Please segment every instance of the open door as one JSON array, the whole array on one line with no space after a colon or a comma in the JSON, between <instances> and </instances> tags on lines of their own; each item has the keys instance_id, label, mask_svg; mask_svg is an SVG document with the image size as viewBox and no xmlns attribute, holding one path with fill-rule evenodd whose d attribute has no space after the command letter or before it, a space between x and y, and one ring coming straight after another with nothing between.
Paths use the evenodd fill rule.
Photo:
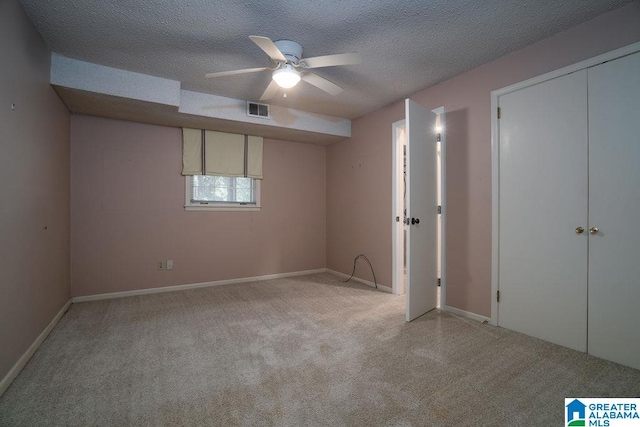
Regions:
<instances>
[{"instance_id":1,"label":"open door","mask_svg":"<svg viewBox=\"0 0 640 427\"><path fill-rule=\"evenodd\" d=\"M410 321L437 307L437 233L438 221L437 198L437 149L436 114L407 99L405 103L407 155L407 217L409 222L407 237L407 281L406 320Z\"/></svg>"}]
</instances>

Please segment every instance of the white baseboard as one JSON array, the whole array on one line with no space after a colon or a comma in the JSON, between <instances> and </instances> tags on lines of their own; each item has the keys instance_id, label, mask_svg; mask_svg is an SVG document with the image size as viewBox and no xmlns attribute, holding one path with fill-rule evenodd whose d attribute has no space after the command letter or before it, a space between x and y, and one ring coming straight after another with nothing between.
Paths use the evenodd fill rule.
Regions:
<instances>
[{"instance_id":1,"label":"white baseboard","mask_svg":"<svg viewBox=\"0 0 640 427\"><path fill-rule=\"evenodd\" d=\"M376 283L362 279L354 276L351 280L353 280L371 287L376 287ZM326 272L343 278L348 280L349 275L330 269L326 269ZM383 285L377 284L377 288L383 292L392 293L392 288Z\"/></svg>"},{"instance_id":2,"label":"white baseboard","mask_svg":"<svg viewBox=\"0 0 640 427\"><path fill-rule=\"evenodd\" d=\"M15 364L5 377L0 382L0 395L1 397L29 361L62 317L72 304L71 298L56 315Z\"/></svg>"},{"instance_id":3,"label":"white baseboard","mask_svg":"<svg viewBox=\"0 0 640 427\"><path fill-rule=\"evenodd\" d=\"M491 320L490 318L460 309L450 306L444 305L442 310L464 317L481 322L490 322Z\"/></svg>"},{"instance_id":4,"label":"white baseboard","mask_svg":"<svg viewBox=\"0 0 640 427\"><path fill-rule=\"evenodd\" d=\"M289 277L300 276L327 272L325 268L318 269L292 272L250 277L223 280L191 284L178 285L162 287L135 290L82 296L72 297L73 303L101 300L160 293L171 292L193 289L226 285L275 279Z\"/></svg>"}]
</instances>

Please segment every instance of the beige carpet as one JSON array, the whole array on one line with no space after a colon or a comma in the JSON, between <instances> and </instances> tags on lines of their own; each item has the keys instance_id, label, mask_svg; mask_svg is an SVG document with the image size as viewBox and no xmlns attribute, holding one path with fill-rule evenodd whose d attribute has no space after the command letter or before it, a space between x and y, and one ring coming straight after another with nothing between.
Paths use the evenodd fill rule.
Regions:
<instances>
[{"instance_id":1,"label":"beige carpet","mask_svg":"<svg viewBox=\"0 0 640 427\"><path fill-rule=\"evenodd\" d=\"M342 284L334 275L317 275L87 303L74 304L0 401L0 426L79 426L258 425L291 426L562 425L565 396L640 396L640 372L516 333L435 311L407 324L404 320L404 299L356 284Z\"/></svg>"}]
</instances>

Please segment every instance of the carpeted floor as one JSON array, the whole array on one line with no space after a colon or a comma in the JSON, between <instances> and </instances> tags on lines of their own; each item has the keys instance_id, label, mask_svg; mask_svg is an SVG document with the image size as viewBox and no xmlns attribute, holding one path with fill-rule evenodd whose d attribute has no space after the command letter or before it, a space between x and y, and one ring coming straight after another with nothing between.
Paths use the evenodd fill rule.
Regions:
<instances>
[{"instance_id":1,"label":"carpeted floor","mask_svg":"<svg viewBox=\"0 0 640 427\"><path fill-rule=\"evenodd\" d=\"M0 401L0 426L56 426L60 425L151 426L186 425L293 426L562 425L565 397L640 396L640 372L536 339L435 310L409 324L404 321L404 299L357 284L343 284L334 275L322 274L309 276L86 303L74 304Z\"/></svg>"}]
</instances>

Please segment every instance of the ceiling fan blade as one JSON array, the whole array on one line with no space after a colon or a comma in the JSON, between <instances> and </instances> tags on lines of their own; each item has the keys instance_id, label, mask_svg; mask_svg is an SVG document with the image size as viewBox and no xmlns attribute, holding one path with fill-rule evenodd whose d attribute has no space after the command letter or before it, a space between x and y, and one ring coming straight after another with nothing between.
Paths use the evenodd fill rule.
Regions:
<instances>
[{"instance_id":1,"label":"ceiling fan blade","mask_svg":"<svg viewBox=\"0 0 640 427\"><path fill-rule=\"evenodd\" d=\"M262 101L268 100L274 97L277 92L279 88L278 84L273 80L272 79L270 83L267 87L262 95L260 99Z\"/></svg>"},{"instance_id":2,"label":"ceiling fan blade","mask_svg":"<svg viewBox=\"0 0 640 427\"><path fill-rule=\"evenodd\" d=\"M269 69L266 67L261 67L259 68L245 69L220 72L206 74L205 77L209 78L214 77L219 77L224 76L241 74L257 72L267 70Z\"/></svg>"},{"instance_id":3,"label":"ceiling fan blade","mask_svg":"<svg viewBox=\"0 0 640 427\"><path fill-rule=\"evenodd\" d=\"M334 66L349 65L354 64L358 64L362 62L360 55L356 53L345 53L341 54L322 56L309 58L305 58L301 61L301 65L306 68L316 68Z\"/></svg>"},{"instance_id":4,"label":"ceiling fan blade","mask_svg":"<svg viewBox=\"0 0 640 427\"><path fill-rule=\"evenodd\" d=\"M313 73L308 72L302 75L301 79L334 96L342 92L344 89L328 80Z\"/></svg>"},{"instance_id":5,"label":"ceiling fan blade","mask_svg":"<svg viewBox=\"0 0 640 427\"><path fill-rule=\"evenodd\" d=\"M258 36L249 36L250 39L259 47L272 59L277 62L287 62L286 58L273 42L272 40L266 37Z\"/></svg>"}]
</instances>

